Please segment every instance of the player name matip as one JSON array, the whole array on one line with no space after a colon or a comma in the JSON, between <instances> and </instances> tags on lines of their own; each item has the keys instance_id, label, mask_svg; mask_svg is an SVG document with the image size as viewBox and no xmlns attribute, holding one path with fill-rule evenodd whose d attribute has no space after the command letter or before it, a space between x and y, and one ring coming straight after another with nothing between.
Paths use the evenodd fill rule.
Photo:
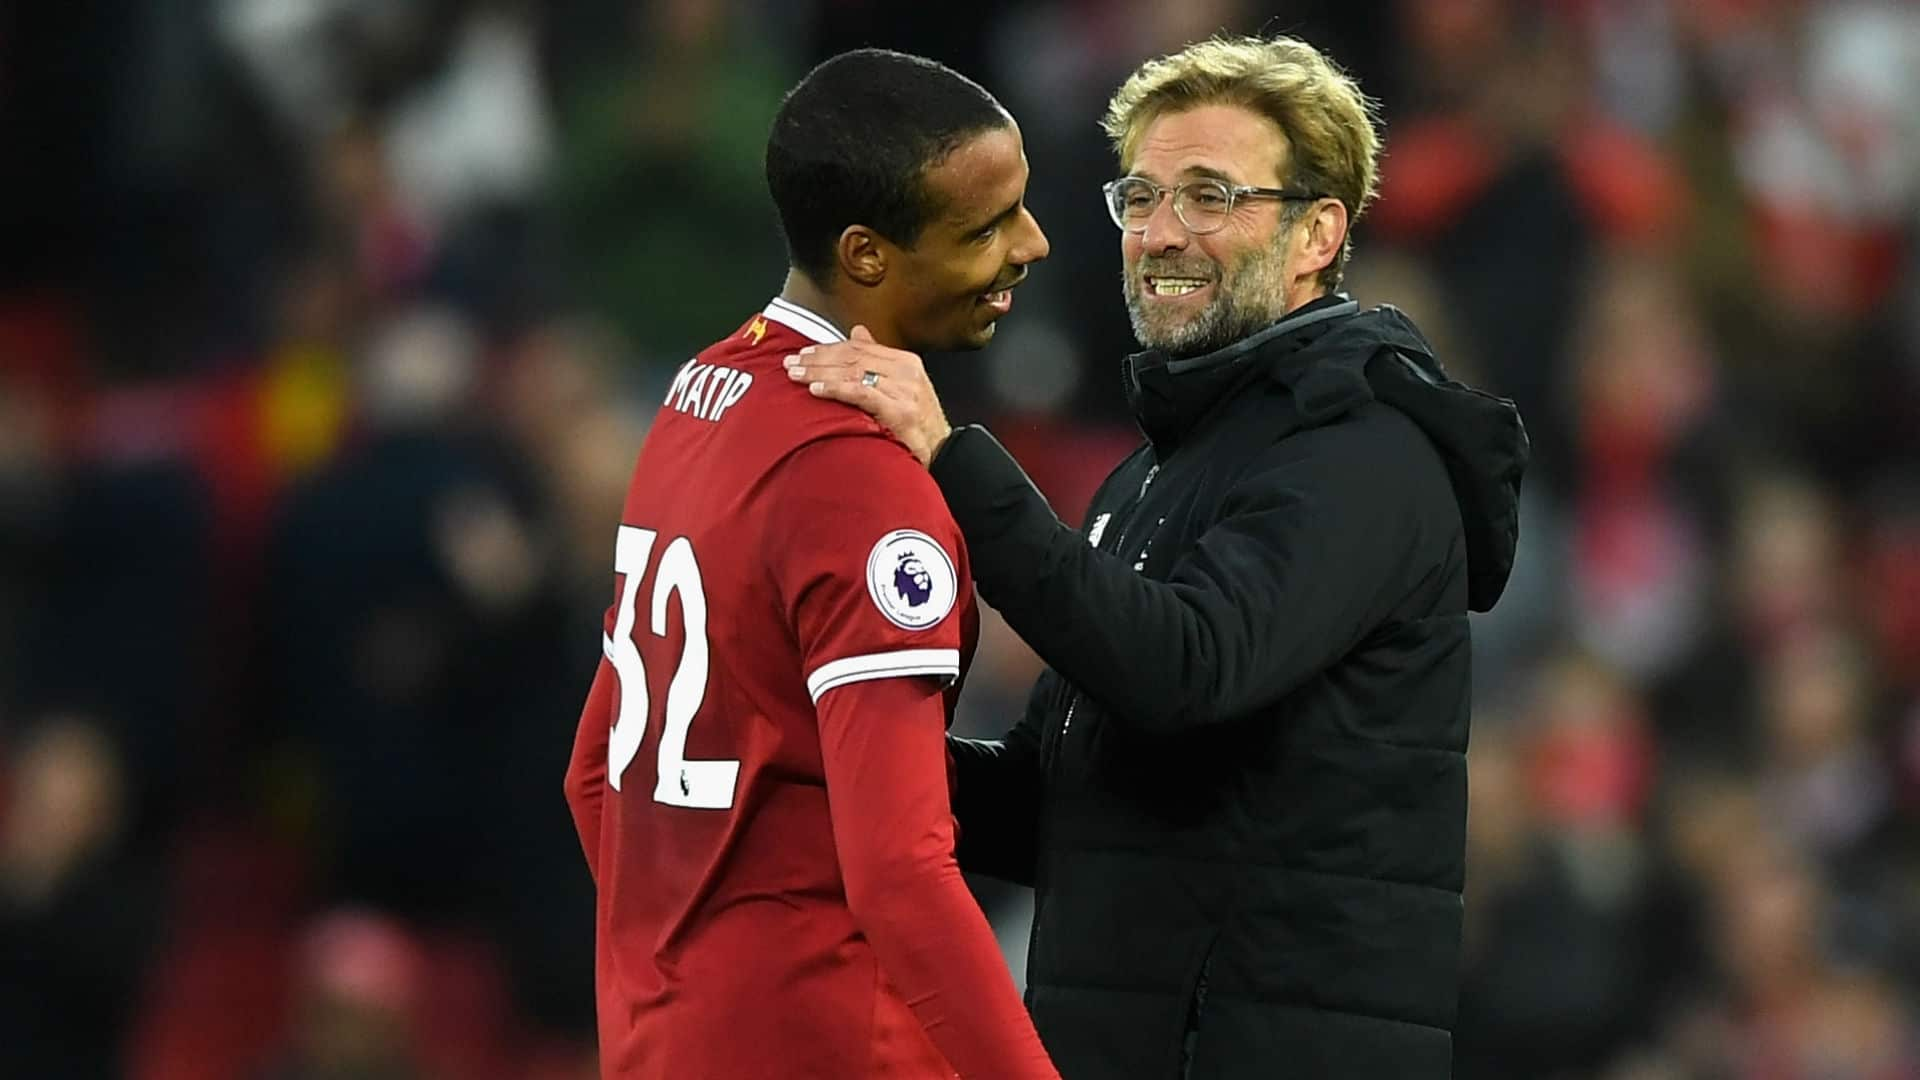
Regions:
<instances>
[{"instance_id":1,"label":"player name matip","mask_svg":"<svg viewBox=\"0 0 1920 1080\"><path fill-rule=\"evenodd\" d=\"M719 421L725 411L744 397L753 380L752 374L720 365L688 361L677 374L666 396L665 405L704 420Z\"/></svg>"}]
</instances>

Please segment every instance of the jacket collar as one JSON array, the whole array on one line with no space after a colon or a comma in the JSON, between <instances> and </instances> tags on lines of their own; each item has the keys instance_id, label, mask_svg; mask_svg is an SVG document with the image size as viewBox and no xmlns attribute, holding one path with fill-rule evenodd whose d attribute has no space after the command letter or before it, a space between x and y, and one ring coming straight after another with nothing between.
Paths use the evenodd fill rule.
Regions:
<instances>
[{"instance_id":1,"label":"jacket collar","mask_svg":"<svg viewBox=\"0 0 1920 1080\"><path fill-rule=\"evenodd\" d=\"M1512 569L1518 535L1518 497L1531 445L1514 404L1449 379L1419 329L1398 309L1384 305L1361 313L1345 295L1310 303L1264 331L1217 353L1171 361L1147 352L1128 358L1129 397L1158 457L1163 458L1224 399L1246 395L1253 380L1270 379L1284 389L1284 399L1268 398L1276 407L1253 418L1261 438L1278 439L1295 430L1321 426L1374 400L1401 413L1423 431L1441 457L1461 516L1468 564L1468 607L1475 611L1488 611L1501 594Z\"/></svg>"},{"instance_id":2,"label":"jacket collar","mask_svg":"<svg viewBox=\"0 0 1920 1080\"><path fill-rule=\"evenodd\" d=\"M1125 363L1125 387L1129 404L1142 430L1160 455L1167 454L1203 415L1232 388L1255 372L1265 372L1289 386L1303 365L1306 346L1359 311L1359 305L1347 295L1335 293L1307 303L1265 329L1222 349L1191 357L1173 358L1156 349L1130 354Z\"/></svg>"}]
</instances>

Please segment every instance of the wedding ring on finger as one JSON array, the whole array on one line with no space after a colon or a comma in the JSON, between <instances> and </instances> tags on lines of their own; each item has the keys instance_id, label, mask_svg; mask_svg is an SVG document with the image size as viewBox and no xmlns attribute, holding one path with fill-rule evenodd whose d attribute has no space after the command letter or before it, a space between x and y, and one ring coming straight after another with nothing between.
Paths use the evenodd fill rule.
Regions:
<instances>
[{"instance_id":1,"label":"wedding ring on finger","mask_svg":"<svg viewBox=\"0 0 1920 1080\"><path fill-rule=\"evenodd\" d=\"M862 373L861 380L862 385L869 388L876 387L880 378L880 373L869 370Z\"/></svg>"}]
</instances>

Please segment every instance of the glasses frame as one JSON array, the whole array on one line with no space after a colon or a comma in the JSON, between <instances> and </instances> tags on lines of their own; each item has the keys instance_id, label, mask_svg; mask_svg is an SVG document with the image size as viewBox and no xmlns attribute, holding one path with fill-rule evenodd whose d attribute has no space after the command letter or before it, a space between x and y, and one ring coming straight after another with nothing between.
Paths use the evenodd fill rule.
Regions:
<instances>
[{"instance_id":1,"label":"glasses frame","mask_svg":"<svg viewBox=\"0 0 1920 1080\"><path fill-rule=\"evenodd\" d=\"M1216 178L1200 178L1167 188L1141 176L1127 176L1107 182L1101 188L1110 218L1124 232L1137 234L1145 232L1148 223L1162 201L1171 195L1175 214L1183 226L1193 235L1209 235L1223 228L1242 198L1263 198L1286 202L1312 202L1332 197L1326 194L1287 189L1236 184ZM1190 189L1203 186L1210 187L1227 192L1227 203L1218 223L1209 228L1197 228L1188 219L1183 209L1185 194ZM1114 194L1117 188L1124 183L1139 183L1148 185L1155 194L1154 206L1137 226L1130 226L1124 220Z\"/></svg>"}]
</instances>

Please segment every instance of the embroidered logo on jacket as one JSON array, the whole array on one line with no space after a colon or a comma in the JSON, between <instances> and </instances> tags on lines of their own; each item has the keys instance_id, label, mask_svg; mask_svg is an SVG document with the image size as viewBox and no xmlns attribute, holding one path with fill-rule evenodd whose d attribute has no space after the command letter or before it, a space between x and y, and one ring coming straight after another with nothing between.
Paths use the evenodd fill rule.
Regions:
<instances>
[{"instance_id":1,"label":"embroidered logo on jacket","mask_svg":"<svg viewBox=\"0 0 1920 1080\"><path fill-rule=\"evenodd\" d=\"M1106 528L1112 516L1111 511L1097 515L1094 519L1088 532L1088 542L1091 546L1098 547L1104 534Z\"/></svg>"}]
</instances>

